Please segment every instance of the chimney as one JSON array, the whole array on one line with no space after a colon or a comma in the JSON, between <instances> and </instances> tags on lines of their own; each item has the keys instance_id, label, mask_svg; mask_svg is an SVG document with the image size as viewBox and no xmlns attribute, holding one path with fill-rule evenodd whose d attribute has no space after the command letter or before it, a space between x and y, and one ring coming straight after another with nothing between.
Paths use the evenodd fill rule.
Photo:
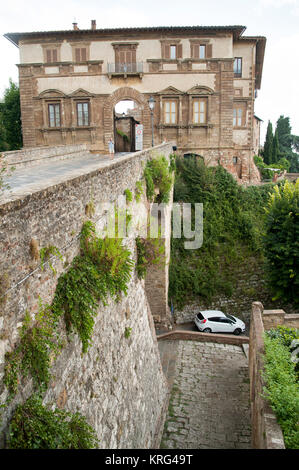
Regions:
<instances>
[{"instance_id":1,"label":"chimney","mask_svg":"<svg viewBox=\"0 0 299 470\"><path fill-rule=\"evenodd\" d=\"M73 30L79 30L78 25L78 23L76 22L71 23L73 24Z\"/></svg>"},{"instance_id":2,"label":"chimney","mask_svg":"<svg viewBox=\"0 0 299 470\"><path fill-rule=\"evenodd\" d=\"M91 20L91 28L92 30L96 30L96 20Z\"/></svg>"}]
</instances>

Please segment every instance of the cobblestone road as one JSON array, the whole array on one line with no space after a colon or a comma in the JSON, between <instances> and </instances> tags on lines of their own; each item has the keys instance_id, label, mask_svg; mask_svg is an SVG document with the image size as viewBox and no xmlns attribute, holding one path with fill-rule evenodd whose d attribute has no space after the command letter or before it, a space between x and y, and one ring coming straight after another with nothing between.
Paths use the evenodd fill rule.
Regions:
<instances>
[{"instance_id":1,"label":"cobblestone road","mask_svg":"<svg viewBox=\"0 0 299 470\"><path fill-rule=\"evenodd\" d=\"M241 347L214 343L205 343L189 341L160 341L159 346L163 369L168 379L171 390L170 402L161 444L161 448L170 449L233 449L250 448L251 435L250 424L248 361Z\"/></svg>"}]
</instances>

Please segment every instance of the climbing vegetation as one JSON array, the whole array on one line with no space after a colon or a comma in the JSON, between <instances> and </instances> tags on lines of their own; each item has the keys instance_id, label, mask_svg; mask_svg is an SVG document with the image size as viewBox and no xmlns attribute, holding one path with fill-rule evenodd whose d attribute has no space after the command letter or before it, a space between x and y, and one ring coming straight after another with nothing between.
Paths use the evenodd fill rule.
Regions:
<instances>
[{"instance_id":1,"label":"climbing vegetation","mask_svg":"<svg viewBox=\"0 0 299 470\"><path fill-rule=\"evenodd\" d=\"M142 180L136 182L135 191L135 198L136 202L140 202L141 198L141 197L144 193L143 182Z\"/></svg>"},{"instance_id":2,"label":"climbing vegetation","mask_svg":"<svg viewBox=\"0 0 299 470\"><path fill-rule=\"evenodd\" d=\"M109 294L118 301L121 293L126 294L128 284L134 264L129 250L123 246L122 238L106 238L102 239L97 237L95 227L92 222L88 221L83 224L80 240L81 251L79 256L75 257L68 271L59 278L52 306L53 313L56 318L63 317L68 331L75 331L79 336L82 342L82 349L85 353L91 343L94 321L100 301L105 305Z\"/></svg>"},{"instance_id":3,"label":"climbing vegetation","mask_svg":"<svg viewBox=\"0 0 299 470\"><path fill-rule=\"evenodd\" d=\"M169 203L170 193L173 181L172 174L172 170L169 166L169 164L165 156L161 155L153 159L147 161L144 171L144 176L146 183L146 192L147 198L150 202L165 203Z\"/></svg>"},{"instance_id":4,"label":"climbing vegetation","mask_svg":"<svg viewBox=\"0 0 299 470\"><path fill-rule=\"evenodd\" d=\"M147 271L148 267L153 265L157 265L164 266L166 261L165 256L165 245L161 238L161 230L159 227L158 234L158 238L152 238L148 237L146 238L136 237L135 242L136 240L137 255L136 270L138 278L141 279L145 278Z\"/></svg>"},{"instance_id":5,"label":"climbing vegetation","mask_svg":"<svg viewBox=\"0 0 299 470\"><path fill-rule=\"evenodd\" d=\"M129 189L125 189L124 191L125 197L126 195L126 200L127 202L131 202L133 200L133 196L131 191Z\"/></svg>"},{"instance_id":6,"label":"climbing vegetation","mask_svg":"<svg viewBox=\"0 0 299 470\"><path fill-rule=\"evenodd\" d=\"M63 259L61 254L57 247L52 245L50 245L40 249L39 255L40 255L41 267L42 271L44 268L44 266L47 261L49 265L54 274L55 275L56 275L56 271L51 262L51 257L57 257L61 260Z\"/></svg>"},{"instance_id":7,"label":"climbing vegetation","mask_svg":"<svg viewBox=\"0 0 299 470\"><path fill-rule=\"evenodd\" d=\"M12 352L6 353L5 359L4 378L4 383L7 387L9 392L9 401L13 398L17 392L21 379L28 377L32 377L34 389L39 390L46 390L51 377L50 373L51 359L57 356L62 345L57 333L55 330L55 325L53 321L51 309L49 305L42 305L41 300L39 303L39 310L34 321L27 311L20 331L19 340L16 347Z\"/></svg>"},{"instance_id":8,"label":"climbing vegetation","mask_svg":"<svg viewBox=\"0 0 299 470\"><path fill-rule=\"evenodd\" d=\"M36 394L30 397L25 403L17 406L10 423L10 431L8 441L6 447L10 449L90 449L98 447L98 440L94 429L86 422L86 418L79 413L72 413L58 409L51 410L49 406L44 406L41 397Z\"/></svg>"},{"instance_id":9,"label":"climbing vegetation","mask_svg":"<svg viewBox=\"0 0 299 470\"><path fill-rule=\"evenodd\" d=\"M214 295L221 295L230 296L237 278L239 267L251 257L262 266L263 261L262 238L264 229L265 213L264 209L269 199L269 194L273 192L273 185L253 186L246 188L239 185L236 181L222 166L212 167L207 167L202 160L195 157L188 159L176 158L176 173L174 189L174 201L180 203L192 203L191 229L194 230L194 203L203 203L203 244L200 248L193 250L187 250L184 246L185 238L171 238L171 251L169 297L177 308L181 308L187 303L197 300L210 301Z\"/></svg>"}]
</instances>

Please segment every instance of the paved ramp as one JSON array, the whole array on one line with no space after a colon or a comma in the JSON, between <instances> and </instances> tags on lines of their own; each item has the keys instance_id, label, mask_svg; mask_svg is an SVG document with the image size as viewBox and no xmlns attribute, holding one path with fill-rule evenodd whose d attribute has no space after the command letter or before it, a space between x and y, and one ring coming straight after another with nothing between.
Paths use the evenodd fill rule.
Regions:
<instances>
[{"instance_id":1,"label":"paved ramp","mask_svg":"<svg viewBox=\"0 0 299 470\"><path fill-rule=\"evenodd\" d=\"M168 379L171 390L170 402L161 444L161 448L168 449L239 449L251 447L248 361L241 347L232 345L179 340L175 341L165 341L159 341L159 346L163 369Z\"/></svg>"}]
</instances>

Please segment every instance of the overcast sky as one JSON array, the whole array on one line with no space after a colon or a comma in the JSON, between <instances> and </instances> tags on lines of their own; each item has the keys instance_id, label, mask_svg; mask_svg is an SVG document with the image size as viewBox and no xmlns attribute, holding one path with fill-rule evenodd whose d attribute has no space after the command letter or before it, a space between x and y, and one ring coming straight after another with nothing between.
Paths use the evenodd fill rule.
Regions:
<instances>
[{"instance_id":1,"label":"overcast sky","mask_svg":"<svg viewBox=\"0 0 299 470\"><path fill-rule=\"evenodd\" d=\"M255 35L266 36L267 40L261 90L256 101L255 112L264 122L262 128L262 144L264 139L267 123L269 119L275 124L280 114L289 116L293 133L299 136L299 4L299 0L154 0L84 0L52 0L46 3L39 0L10 0L1 2L0 33L0 52L1 62L0 85L0 98L7 86L10 76L14 81L18 81L18 73L16 65L19 61L18 49L2 36L8 32L43 31L72 29L72 23L76 17L79 28L84 29L90 28L90 19L96 19L98 28L151 26L242 25L248 27L244 35Z\"/></svg>"}]
</instances>

